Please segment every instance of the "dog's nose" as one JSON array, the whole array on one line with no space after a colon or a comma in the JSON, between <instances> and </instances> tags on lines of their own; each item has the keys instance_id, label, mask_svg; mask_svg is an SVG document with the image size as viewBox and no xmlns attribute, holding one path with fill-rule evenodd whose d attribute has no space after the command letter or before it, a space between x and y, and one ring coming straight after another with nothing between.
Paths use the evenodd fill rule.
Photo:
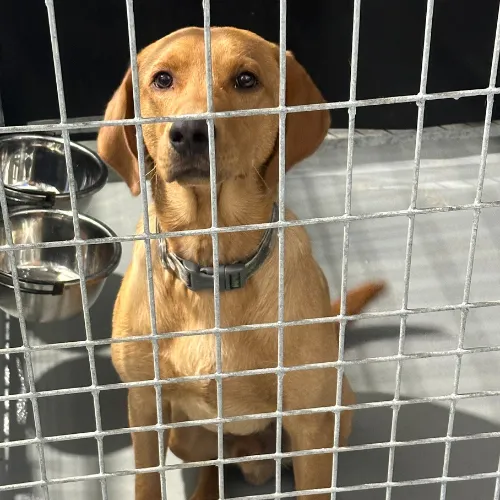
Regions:
<instances>
[{"instance_id":1,"label":"dog's nose","mask_svg":"<svg viewBox=\"0 0 500 500\"><path fill-rule=\"evenodd\" d=\"M202 154L208 152L208 128L205 120L189 120L187 121L183 121L175 122L172 126L169 133L169 138L172 146L180 155L195 154Z\"/></svg>"}]
</instances>

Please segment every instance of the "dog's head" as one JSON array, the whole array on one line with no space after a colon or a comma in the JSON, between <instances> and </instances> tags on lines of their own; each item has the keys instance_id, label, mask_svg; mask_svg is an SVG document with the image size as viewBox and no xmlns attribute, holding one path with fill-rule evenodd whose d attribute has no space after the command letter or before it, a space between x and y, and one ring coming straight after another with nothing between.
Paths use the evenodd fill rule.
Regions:
<instances>
[{"instance_id":1,"label":"dog's head","mask_svg":"<svg viewBox=\"0 0 500 500\"><path fill-rule=\"evenodd\" d=\"M187 28L173 33L146 47L138 56L139 86L141 113L143 118L197 114L207 111L207 93L204 37L202 28ZM250 32L232 28L211 28L213 110L217 112L277 107L279 99L279 50L277 46ZM214 119L217 181L222 182L230 178L254 175L263 179L269 188L275 188L278 177L278 114ZM176 182L186 185L209 185L209 161L208 130L206 120L182 120L142 125L146 149L156 168L156 174L165 182ZM98 153L124 178L134 196L140 193L136 135L136 126L108 126L101 129L98 138ZM286 170L313 153L325 138L330 121L328 110L288 114L286 121ZM324 102L323 97L307 73L290 52L286 53L286 106L315 104ZM106 108L105 120L134 118L132 75L130 68Z\"/></svg>"}]
</instances>

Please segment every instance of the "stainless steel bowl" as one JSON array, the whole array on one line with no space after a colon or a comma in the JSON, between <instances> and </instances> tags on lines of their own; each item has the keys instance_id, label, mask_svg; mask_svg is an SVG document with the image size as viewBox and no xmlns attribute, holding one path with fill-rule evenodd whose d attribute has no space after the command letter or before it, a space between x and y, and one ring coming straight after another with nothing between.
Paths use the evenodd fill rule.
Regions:
<instances>
[{"instance_id":1,"label":"stainless steel bowl","mask_svg":"<svg viewBox=\"0 0 500 500\"><path fill-rule=\"evenodd\" d=\"M27 321L43 323L71 318L82 312L81 288L79 280L75 246L59 246L46 248L31 248L15 250L16 265L19 279L24 316ZM13 244L28 244L69 240L74 238L73 220L71 212L52 209L29 208L15 211L10 215ZM120 260L122 249L120 243L107 243L82 245L82 252L89 307L93 305L101 292L107 278L116 268ZM0 251L0 308L12 316L20 317L16 305L10 262L7 252ZM80 233L83 240L116 236L114 232L105 225L92 217L79 214ZM5 226L0 222L0 245L7 245Z\"/></svg>"},{"instance_id":2,"label":"stainless steel bowl","mask_svg":"<svg viewBox=\"0 0 500 500\"><path fill-rule=\"evenodd\" d=\"M71 210L69 186L66 165L63 138L38 135L19 134L8 136L0 137L0 164L9 207L33 206ZM96 153L81 145L71 142L71 155L76 185L77 206L80 212L85 212L90 204L91 197L105 185L108 177L108 170L105 164Z\"/></svg>"}]
</instances>

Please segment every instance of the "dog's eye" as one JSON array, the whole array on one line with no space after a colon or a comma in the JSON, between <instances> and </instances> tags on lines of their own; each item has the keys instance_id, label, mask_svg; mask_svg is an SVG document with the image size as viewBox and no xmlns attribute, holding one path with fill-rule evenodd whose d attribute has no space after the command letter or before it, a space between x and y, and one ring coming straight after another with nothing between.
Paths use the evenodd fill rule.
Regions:
<instances>
[{"instance_id":1,"label":"dog's eye","mask_svg":"<svg viewBox=\"0 0 500 500\"><path fill-rule=\"evenodd\" d=\"M159 89L167 89L171 87L173 83L173 78L171 74L163 71L158 73L154 76L153 82L154 86Z\"/></svg>"},{"instance_id":2,"label":"dog's eye","mask_svg":"<svg viewBox=\"0 0 500 500\"><path fill-rule=\"evenodd\" d=\"M244 89L248 89L256 87L258 83L257 77L251 72L246 71L241 73L236 77L235 84L236 88Z\"/></svg>"}]
</instances>

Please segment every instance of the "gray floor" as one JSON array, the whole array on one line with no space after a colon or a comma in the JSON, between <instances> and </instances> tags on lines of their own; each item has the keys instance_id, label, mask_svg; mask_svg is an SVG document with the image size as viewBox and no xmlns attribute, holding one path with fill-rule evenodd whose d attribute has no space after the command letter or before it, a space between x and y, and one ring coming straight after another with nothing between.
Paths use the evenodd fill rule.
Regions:
<instances>
[{"instance_id":1,"label":"gray floor","mask_svg":"<svg viewBox=\"0 0 500 500\"><path fill-rule=\"evenodd\" d=\"M419 216L416 220L409 298L409 308L461 303L471 231L472 213L463 211ZM392 310L401 307L408 218L399 217L352 222L350 231L349 282L351 286L371 278L383 278L391 285L386 295L371 306L372 311ZM410 199L414 147L409 134L409 140L377 145L365 145L355 149L352 202L352 214L407 209ZM479 135L467 135L454 139L425 139L423 146L418 207L425 207L473 203L475 193L481 143ZM302 218L343 214L346 152L345 143L325 145L320 152L287 176L287 204ZM487 208L481 215L471 294L471 301L500 300L500 210ZM37 391L90 385L89 368L86 350L40 351L34 357ZM403 364L401 394L404 400L452 393L456 358L436 357L407 361ZM91 395L84 394L40 399L41 427L45 436L95 430L95 422ZM405 353L455 349L460 325L460 312L441 312L409 316ZM354 359L397 354L399 329L398 318L363 320L347 332L346 359ZM99 472L95 440L77 440L44 446L48 479ZM90 212L108 224L120 235L132 234L140 212L140 200L131 198L122 182L111 182L94 200ZM401 441L446 435L449 402L405 405L400 412L397 439ZM451 448L449 476L497 471L500 449L499 439L483 439L454 443ZM398 447L395 456L394 481L442 476L444 444ZM396 362L350 366L347 371L360 402L391 400L395 389ZM346 486L387 480L388 449L341 453L338 485ZM500 401L497 396L458 401L453 435L500 431ZM308 227L317 258L328 277L333 295L339 293L343 228L339 222ZM459 392L500 390L499 364L500 352L468 355L463 358ZM357 410L351 444L386 442L390 437L392 412L390 408ZM471 310L466 326L465 347L499 345L500 307ZM122 262L91 312L93 338L109 337L112 304L122 275L130 258L130 245L125 242ZM5 476L0 483L8 484L39 479L40 474L35 446L11 448ZM50 325L30 325L32 344L84 339L83 319ZM125 394L121 391L106 391L99 396L104 429L126 427ZM127 435L104 439L106 472L132 468L134 459ZM494 479L449 484L446 498L456 500L493 499ZM100 484L96 481L49 486L51 500L83 500L100 498ZM483 201L500 200L500 139L491 140ZM10 403L10 440L34 436L33 420L22 404ZM393 488L392 499L439 499L440 484ZM183 499L193 489L193 472L173 472L168 474L170 499ZM245 487L236 473L227 472L226 496L250 495L273 491L272 483L261 489ZM132 499L132 476L110 479L107 483L109 500ZM117 381L106 348L96 350L98 378L101 385ZM352 500L385 498L385 489L342 493L337 498ZM2 493L2 500L39 498L40 491L25 490ZM20 392L22 385L16 371L16 357L11 357L10 393ZM18 325L13 321L11 331L12 344L19 343ZM285 473L283 489L291 489L291 477Z\"/></svg>"}]
</instances>

